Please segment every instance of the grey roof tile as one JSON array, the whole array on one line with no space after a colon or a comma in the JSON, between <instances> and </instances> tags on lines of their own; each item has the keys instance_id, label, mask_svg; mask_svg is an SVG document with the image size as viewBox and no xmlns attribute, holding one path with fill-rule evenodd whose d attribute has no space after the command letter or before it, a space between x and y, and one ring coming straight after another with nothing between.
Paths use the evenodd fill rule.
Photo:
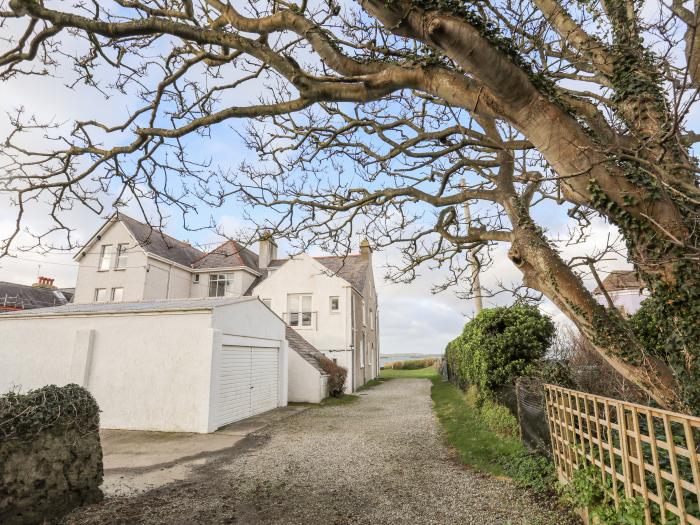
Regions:
<instances>
[{"instance_id":1,"label":"grey roof tile","mask_svg":"<svg viewBox=\"0 0 700 525\"><path fill-rule=\"evenodd\" d=\"M258 255L246 248L236 241L229 240L210 252L204 255L193 263L192 268L199 269L246 266L258 272Z\"/></svg>"},{"instance_id":2,"label":"grey roof tile","mask_svg":"<svg viewBox=\"0 0 700 525\"><path fill-rule=\"evenodd\" d=\"M182 241L176 239L156 229L149 225L143 223L121 213L116 214L120 221L124 224L141 247L147 252L156 255L185 266L190 266L197 260L206 255L202 251Z\"/></svg>"},{"instance_id":3,"label":"grey roof tile","mask_svg":"<svg viewBox=\"0 0 700 525\"><path fill-rule=\"evenodd\" d=\"M235 241L231 240L225 242L210 252L206 253L186 243L164 233L148 225L121 213L117 213L118 217L143 249L147 252L188 267L195 269L211 269L244 266L256 271L258 270L258 255Z\"/></svg>"},{"instance_id":4,"label":"grey roof tile","mask_svg":"<svg viewBox=\"0 0 700 525\"><path fill-rule=\"evenodd\" d=\"M70 301L72 294L56 289L43 288L1 281L0 282L0 310L4 308L16 309L35 309L53 306L62 306Z\"/></svg>"}]
</instances>

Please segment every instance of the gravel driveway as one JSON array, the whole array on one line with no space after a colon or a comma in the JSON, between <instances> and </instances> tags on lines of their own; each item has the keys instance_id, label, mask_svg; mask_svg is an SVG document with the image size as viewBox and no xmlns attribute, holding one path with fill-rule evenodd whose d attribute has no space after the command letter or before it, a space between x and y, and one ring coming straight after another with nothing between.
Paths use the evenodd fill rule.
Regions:
<instances>
[{"instance_id":1,"label":"gravel driveway","mask_svg":"<svg viewBox=\"0 0 700 525\"><path fill-rule=\"evenodd\" d=\"M442 441L431 407L429 380L421 379L400 379L389 381L362 393L358 402L340 406L315 408L284 420L248 438L246 442L200 467L187 479L134 497L108 499L99 504L84 508L68 517L66 523L201 523L390 524L558 524L565 520L549 513L507 481L475 473L456 463Z\"/></svg>"}]
</instances>

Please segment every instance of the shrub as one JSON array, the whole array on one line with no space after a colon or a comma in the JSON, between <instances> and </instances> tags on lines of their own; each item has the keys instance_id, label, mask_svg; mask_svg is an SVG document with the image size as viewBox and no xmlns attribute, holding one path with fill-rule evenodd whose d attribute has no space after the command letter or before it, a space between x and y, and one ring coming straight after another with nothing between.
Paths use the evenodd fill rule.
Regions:
<instances>
[{"instance_id":1,"label":"shrub","mask_svg":"<svg viewBox=\"0 0 700 525\"><path fill-rule=\"evenodd\" d=\"M25 393L9 392L0 397L0 441L12 439L30 441L47 429L72 429L84 435L99 428L99 409L94 398L86 389L75 384L69 384L62 387L50 385Z\"/></svg>"},{"instance_id":2,"label":"shrub","mask_svg":"<svg viewBox=\"0 0 700 525\"><path fill-rule=\"evenodd\" d=\"M525 305L517 305L510 307L501 307L483 310L472 320L465 325L462 335L448 344L446 351L450 377L452 381L462 387L468 384L477 386L482 395L490 396L498 386L513 384L518 377L527 374L532 364L543 357L552 341L555 329L551 319L539 311L536 307Z\"/></svg>"},{"instance_id":3,"label":"shrub","mask_svg":"<svg viewBox=\"0 0 700 525\"><path fill-rule=\"evenodd\" d=\"M488 428L494 432L507 437L519 437L519 426L516 418L506 406L502 405L491 399L488 398L482 401L480 408L480 414L482 419Z\"/></svg>"},{"instance_id":4,"label":"shrub","mask_svg":"<svg viewBox=\"0 0 700 525\"><path fill-rule=\"evenodd\" d=\"M580 332L569 331L565 336L565 344L568 345L567 354L573 383L572 388L593 394L644 404L648 404L649 398L643 391L628 379L618 372L601 356L584 336Z\"/></svg>"},{"instance_id":5,"label":"shrub","mask_svg":"<svg viewBox=\"0 0 700 525\"><path fill-rule=\"evenodd\" d=\"M334 397L342 397L344 393L344 387L347 375L347 369L339 365L332 360L324 356L320 358L321 367L329 375L328 380L329 396Z\"/></svg>"},{"instance_id":6,"label":"shrub","mask_svg":"<svg viewBox=\"0 0 700 525\"><path fill-rule=\"evenodd\" d=\"M506 474L512 478L518 487L529 489L541 496L546 496L550 497L555 494L557 486L557 477L554 464L545 457L523 449L521 452L505 457L501 462Z\"/></svg>"}]
</instances>

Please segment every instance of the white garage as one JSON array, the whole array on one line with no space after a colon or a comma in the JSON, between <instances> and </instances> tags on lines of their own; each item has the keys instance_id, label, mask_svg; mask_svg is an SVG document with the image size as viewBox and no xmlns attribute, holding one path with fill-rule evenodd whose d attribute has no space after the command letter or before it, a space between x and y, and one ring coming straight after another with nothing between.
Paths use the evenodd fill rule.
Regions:
<instances>
[{"instance_id":1,"label":"white garage","mask_svg":"<svg viewBox=\"0 0 700 525\"><path fill-rule=\"evenodd\" d=\"M216 421L218 426L222 426L238 420L268 411L278 406L278 381L279 365L278 350L274 348L265 348L230 345L222 345L218 370L217 415Z\"/></svg>"},{"instance_id":2,"label":"white garage","mask_svg":"<svg viewBox=\"0 0 700 525\"><path fill-rule=\"evenodd\" d=\"M105 428L192 432L210 432L222 426L287 404L287 350L284 322L256 298L217 298L102 304L84 304L0 314L0 393L14 389L27 390L49 384L77 383L87 387L95 397L101 409L101 426Z\"/></svg>"}]
</instances>

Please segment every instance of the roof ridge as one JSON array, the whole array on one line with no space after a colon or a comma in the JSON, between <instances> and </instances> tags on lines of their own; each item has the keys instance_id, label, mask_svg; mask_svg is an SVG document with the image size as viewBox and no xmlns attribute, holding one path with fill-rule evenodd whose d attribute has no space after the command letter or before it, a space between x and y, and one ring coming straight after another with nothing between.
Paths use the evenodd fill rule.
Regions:
<instances>
[{"instance_id":1,"label":"roof ridge","mask_svg":"<svg viewBox=\"0 0 700 525\"><path fill-rule=\"evenodd\" d=\"M222 243L215 248L209 251L205 252L203 252L201 256L193 261L190 266L192 266L203 259L204 258L211 254L212 254L218 249L225 244L231 241L230 239Z\"/></svg>"},{"instance_id":2,"label":"roof ridge","mask_svg":"<svg viewBox=\"0 0 700 525\"><path fill-rule=\"evenodd\" d=\"M164 240L169 239L174 241L179 244L186 246L199 252L203 254L203 252L188 242L184 241L173 236L167 233L161 229L157 228L146 222L141 221L132 217L121 212L117 211L116 213L118 218L124 217L125 218L141 225L160 235Z\"/></svg>"},{"instance_id":3,"label":"roof ridge","mask_svg":"<svg viewBox=\"0 0 700 525\"><path fill-rule=\"evenodd\" d=\"M351 254L341 255L331 255L315 256L311 256L315 259L328 258L332 258L343 259L351 257L359 257L363 254L357 253L349 253Z\"/></svg>"}]
</instances>

